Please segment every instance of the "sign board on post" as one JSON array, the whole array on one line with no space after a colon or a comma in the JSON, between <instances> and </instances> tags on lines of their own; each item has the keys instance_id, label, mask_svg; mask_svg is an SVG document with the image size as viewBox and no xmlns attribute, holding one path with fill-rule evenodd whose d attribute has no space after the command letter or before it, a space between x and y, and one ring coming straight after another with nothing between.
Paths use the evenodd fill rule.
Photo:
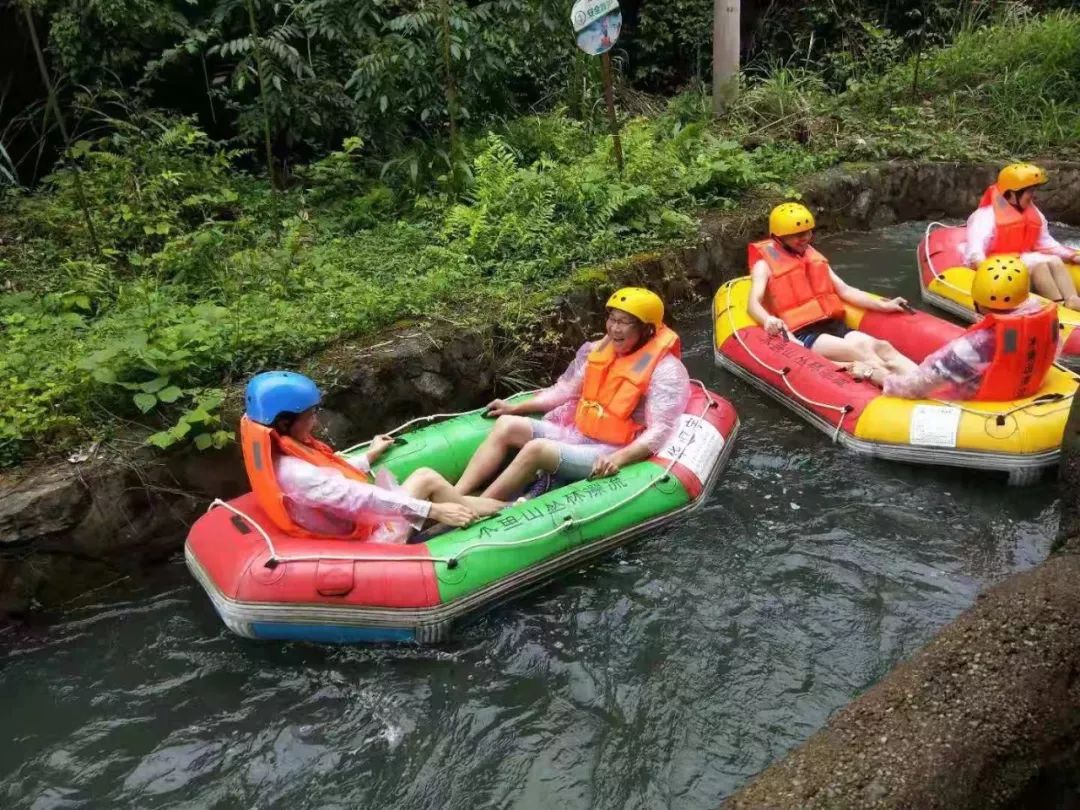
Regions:
<instances>
[{"instance_id":1,"label":"sign board on post","mask_svg":"<svg viewBox=\"0 0 1080 810\"><path fill-rule=\"evenodd\" d=\"M576 0L571 10L571 19L579 49L591 56L601 55L605 98L617 164L620 172L623 170L623 157L614 104L610 56L608 52L615 44L621 32L622 18L618 0Z\"/></svg>"},{"instance_id":2,"label":"sign board on post","mask_svg":"<svg viewBox=\"0 0 1080 810\"><path fill-rule=\"evenodd\" d=\"M572 9L571 16L578 47L587 54L593 56L605 53L613 47L621 32L622 18L618 0L576 0Z\"/></svg>"}]
</instances>

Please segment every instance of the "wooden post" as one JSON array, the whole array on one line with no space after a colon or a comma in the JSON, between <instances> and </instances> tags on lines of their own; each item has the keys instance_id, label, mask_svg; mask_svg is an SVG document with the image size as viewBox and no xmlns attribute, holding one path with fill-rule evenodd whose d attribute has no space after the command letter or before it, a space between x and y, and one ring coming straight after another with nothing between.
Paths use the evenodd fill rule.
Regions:
<instances>
[{"instance_id":1,"label":"wooden post","mask_svg":"<svg viewBox=\"0 0 1080 810\"><path fill-rule=\"evenodd\" d=\"M924 2L920 10L920 22L916 47L916 54L913 75L912 94L913 100L917 98L921 63L923 51L925 31L927 23L926 12L926 5Z\"/></svg>"},{"instance_id":2,"label":"wooden post","mask_svg":"<svg viewBox=\"0 0 1080 810\"><path fill-rule=\"evenodd\" d=\"M601 54L604 91L610 127L612 135L616 160L619 172L624 170L624 162L621 141L614 103L613 94L613 85L610 55L607 51Z\"/></svg>"},{"instance_id":3,"label":"wooden post","mask_svg":"<svg viewBox=\"0 0 1080 810\"><path fill-rule=\"evenodd\" d=\"M719 117L736 98L738 91L740 36L740 0L714 0L713 49L713 114Z\"/></svg>"}]
</instances>

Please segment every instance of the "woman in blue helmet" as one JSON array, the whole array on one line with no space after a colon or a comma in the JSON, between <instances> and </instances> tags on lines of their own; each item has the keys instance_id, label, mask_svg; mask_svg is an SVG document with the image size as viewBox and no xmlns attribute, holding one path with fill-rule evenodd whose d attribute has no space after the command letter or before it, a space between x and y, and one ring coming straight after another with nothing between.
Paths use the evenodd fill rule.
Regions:
<instances>
[{"instance_id":1,"label":"woman in blue helmet","mask_svg":"<svg viewBox=\"0 0 1080 810\"><path fill-rule=\"evenodd\" d=\"M292 534L343 537L382 543L402 543L428 519L451 526L464 526L505 506L500 500L459 495L441 475L427 467L415 471L399 485L384 470L374 477L370 465L393 444L393 438L377 436L366 453L349 462L313 436L322 395L314 382L301 374L276 370L254 376L246 388L246 412L241 421L241 442L248 476L261 507L280 528Z\"/></svg>"}]
</instances>

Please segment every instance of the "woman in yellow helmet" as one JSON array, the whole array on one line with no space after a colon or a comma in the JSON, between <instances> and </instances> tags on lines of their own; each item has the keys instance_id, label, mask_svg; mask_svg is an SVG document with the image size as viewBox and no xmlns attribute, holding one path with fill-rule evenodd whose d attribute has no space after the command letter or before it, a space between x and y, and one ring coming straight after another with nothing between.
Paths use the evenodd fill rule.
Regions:
<instances>
[{"instance_id":1,"label":"woman in yellow helmet","mask_svg":"<svg viewBox=\"0 0 1080 810\"><path fill-rule=\"evenodd\" d=\"M881 385L886 395L915 399L930 397L953 400L1007 401L1035 395L1058 353L1057 307L1029 296L1030 273L1021 260L1013 256L995 256L980 262L973 281L972 296L984 318L961 335L928 356L914 371L904 374L888 374L856 363L852 370L853 374Z\"/></svg>"},{"instance_id":2,"label":"woman in yellow helmet","mask_svg":"<svg viewBox=\"0 0 1080 810\"><path fill-rule=\"evenodd\" d=\"M912 370L916 365L896 350L890 343L849 328L844 321L844 301L869 311L900 312L907 304L903 298L880 300L842 281L831 268L824 256L811 246L815 221L811 212L802 204L786 203L773 208L769 218L769 238L749 245L748 257L752 282L747 312L771 334L787 333L816 353L842 364L860 361L870 364L884 372Z\"/></svg>"},{"instance_id":3,"label":"woman in yellow helmet","mask_svg":"<svg viewBox=\"0 0 1080 810\"><path fill-rule=\"evenodd\" d=\"M1037 293L1074 310L1080 310L1080 295L1065 262L1080 263L1080 251L1062 245L1050 236L1046 219L1034 202L1037 188L1049 181L1046 172L1034 164L1019 163L1008 165L1001 170L996 183L987 188L976 211L968 218L965 257L969 266L975 268L988 256L1003 254L1017 254L1031 273L1032 285Z\"/></svg>"},{"instance_id":4,"label":"woman in yellow helmet","mask_svg":"<svg viewBox=\"0 0 1080 810\"><path fill-rule=\"evenodd\" d=\"M664 305L658 295L644 288L621 288L609 298L605 338L583 344L572 363L556 383L522 404L495 400L488 405L488 414L499 417L491 433L474 455L455 488L468 495L492 479L510 451L521 448L509 466L483 491L486 498L511 497L544 472L566 481L613 475L623 466L649 457L666 443L689 399L689 376L680 359L680 338L664 324ZM527 413L545 413L543 420L529 419Z\"/></svg>"}]
</instances>

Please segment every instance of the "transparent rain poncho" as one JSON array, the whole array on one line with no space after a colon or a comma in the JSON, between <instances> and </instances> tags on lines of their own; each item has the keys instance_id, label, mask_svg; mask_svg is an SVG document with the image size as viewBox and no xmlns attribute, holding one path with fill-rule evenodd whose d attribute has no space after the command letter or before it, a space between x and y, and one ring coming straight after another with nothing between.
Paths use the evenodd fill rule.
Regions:
<instances>
[{"instance_id":1,"label":"transparent rain poncho","mask_svg":"<svg viewBox=\"0 0 1080 810\"><path fill-rule=\"evenodd\" d=\"M993 328L967 333L952 340L926 357L917 368L905 374L890 374L884 378L882 387L885 395L911 399L933 398L951 400L969 400L977 393L983 378L993 359L996 347L996 337ZM1041 301L1030 298L1012 313L1018 315L1038 311L1043 305Z\"/></svg>"},{"instance_id":2,"label":"transparent rain poncho","mask_svg":"<svg viewBox=\"0 0 1080 810\"><path fill-rule=\"evenodd\" d=\"M321 534L349 535L357 521L374 526L368 541L379 543L405 543L413 529L419 529L427 517L431 503L411 497L386 471L380 471L372 484L353 481L337 470L319 467L292 456L275 457L275 473L285 498L285 506L291 518L299 525L310 531ZM348 461L362 472L371 472L367 457L362 455Z\"/></svg>"}]
</instances>

